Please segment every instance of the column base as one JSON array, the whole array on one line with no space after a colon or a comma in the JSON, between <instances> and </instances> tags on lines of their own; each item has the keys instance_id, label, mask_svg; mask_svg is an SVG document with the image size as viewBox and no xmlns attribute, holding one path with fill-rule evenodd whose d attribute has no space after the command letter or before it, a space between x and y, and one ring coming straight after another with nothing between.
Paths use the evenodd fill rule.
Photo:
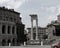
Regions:
<instances>
[{"instance_id":1,"label":"column base","mask_svg":"<svg viewBox=\"0 0 60 48\"><path fill-rule=\"evenodd\" d=\"M29 45L40 45L40 41L38 40L30 40L26 43Z\"/></svg>"},{"instance_id":2,"label":"column base","mask_svg":"<svg viewBox=\"0 0 60 48\"><path fill-rule=\"evenodd\" d=\"M35 39L38 40L40 39Z\"/></svg>"}]
</instances>

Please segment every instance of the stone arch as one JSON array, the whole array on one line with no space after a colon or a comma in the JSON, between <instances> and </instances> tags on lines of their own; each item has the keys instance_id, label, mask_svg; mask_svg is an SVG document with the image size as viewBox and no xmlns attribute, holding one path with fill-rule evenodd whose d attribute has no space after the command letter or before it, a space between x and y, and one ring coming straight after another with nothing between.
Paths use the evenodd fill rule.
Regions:
<instances>
[{"instance_id":1,"label":"stone arch","mask_svg":"<svg viewBox=\"0 0 60 48\"><path fill-rule=\"evenodd\" d=\"M12 43L14 47L15 44L15 38L13 38Z\"/></svg>"},{"instance_id":2,"label":"stone arch","mask_svg":"<svg viewBox=\"0 0 60 48\"><path fill-rule=\"evenodd\" d=\"M9 25L8 27L8 34L10 34L10 31L11 27Z\"/></svg>"},{"instance_id":3,"label":"stone arch","mask_svg":"<svg viewBox=\"0 0 60 48\"><path fill-rule=\"evenodd\" d=\"M15 27L13 25L12 30L12 34L16 33L15 32Z\"/></svg>"},{"instance_id":4,"label":"stone arch","mask_svg":"<svg viewBox=\"0 0 60 48\"><path fill-rule=\"evenodd\" d=\"M11 40L9 38L7 42L9 46L9 43L11 43Z\"/></svg>"},{"instance_id":5,"label":"stone arch","mask_svg":"<svg viewBox=\"0 0 60 48\"><path fill-rule=\"evenodd\" d=\"M5 32L5 25L3 25L2 28L2 34L6 33Z\"/></svg>"},{"instance_id":6,"label":"stone arch","mask_svg":"<svg viewBox=\"0 0 60 48\"><path fill-rule=\"evenodd\" d=\"M5 46L6 40L4 38L2 41L2 46Z\"/></svg>"}]
</instances>

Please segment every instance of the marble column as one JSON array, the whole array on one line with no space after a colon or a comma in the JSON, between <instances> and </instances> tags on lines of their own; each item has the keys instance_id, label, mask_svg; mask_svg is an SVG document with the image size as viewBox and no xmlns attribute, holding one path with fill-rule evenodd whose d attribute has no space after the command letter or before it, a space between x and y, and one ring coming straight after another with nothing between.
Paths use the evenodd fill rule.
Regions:
<instances>
[{"instance_id":1,"label":"marble column","mask_svg":"<svg viewBox=\"0 0 60 48\"><path fill-rule=\"evenodd\" d=\"M6 47L8 45L7 40L6 38Z\"/></svg>"},{"instance_id":2,"label":"marble column","mask_svg":"<svg viewBox=\"0 0 60 48\"><path fill-rule=\"evenodd\" d=\"M36 19L36 40L38 40L38 19Z\"/></svg>"},{"instance_id":3,"label":"marble column","mask_svg":"<svg viewBox=\"0 0 60 48\"><path fill-rule=\"evenodd\" d=\"M31 17L31 40L33 40L33 19Z\"/></svg>"},{"instance_id":4,"label":"marble column","mask_svg":"<svg viewBox=\"0 0 60 48\"><path fill-rule=\"evenodd\" d=\"M14 31L15 29L15 35L16 33L16 25L15 27Z\"/></svg>"},{"instance_id":5,"label":"marble column","mask_svg":"<svg viewBox=\"0 0 60 48\"><path fill-rule=\"evenodd\" d=\"M7 35L8 31L8 25L6 25L5 32Z\"/></svg>"},{"instance_id":6,"label":"marble column","mask_svg":"<svg viewBox=\"0 0 60 48\"><path fill-rule=\"evenodd\" d=\"M0 34L2 34L2 26L4 25L0 24Z\"/></svg>"}]
</instances>

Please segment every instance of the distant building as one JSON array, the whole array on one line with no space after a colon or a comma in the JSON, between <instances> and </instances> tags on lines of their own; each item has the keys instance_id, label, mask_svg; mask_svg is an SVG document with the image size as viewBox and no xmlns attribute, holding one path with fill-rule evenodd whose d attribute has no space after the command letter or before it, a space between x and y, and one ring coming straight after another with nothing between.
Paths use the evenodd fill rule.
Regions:
<instances>
[{"instance_id":1,"label":"distant building","mask_svg":"<svg viewBox=\"0 0 60 48\"><path fill-rule=\"evenodd\" d=\"M48 39L55 40L60 40L60 15L58 15L57 18L57 20L53 21L49 24L48 23L47 27Z\"/></svg>"},{"instance_id":2,"label":"distant building","mask_svg":"<svg viewBox=\"0 0 60 48\"><path fill-rule=\"evenodd\" d=\"M22 24L21 20L20 13L16 12L12 9L8 9L4 7L0 7L0 46L8 46L10 42L12 46L13 45L18 45L18 43L22 43L24 40L23 41L24 37L24 24Z\"/></svg>"},{"instance_id":3,"label":"distant building","mask_svg":"<svg viewBox=\"0 0 60 48\"><path fill-rule=\"evenodd\" d=\"M46 35L46 28L40 27L38 27L38 38L39 40L43 39L43 36ZM33 39L36 40L36 27L33 27ZM30 41L31 38L31 28L27 28L28 32L28 37Z\"/></svg>"}]
</instances>

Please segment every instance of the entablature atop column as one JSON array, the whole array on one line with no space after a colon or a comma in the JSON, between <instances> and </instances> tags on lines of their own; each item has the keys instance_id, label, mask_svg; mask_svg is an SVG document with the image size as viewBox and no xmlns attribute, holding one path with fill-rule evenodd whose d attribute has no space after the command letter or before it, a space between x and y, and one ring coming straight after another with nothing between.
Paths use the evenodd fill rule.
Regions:
<instances>
[{"instance_id":1,"label":"entablature atop column","mask_svg":"<svg viewBox=\"0 0 60 48\"><path fill-rule=\"evenodd\" d=\"M36 14L32 14L30 15L32 20L36 20L37 19L37 15Z\"/></svg>"},{"instance_id":2,"label":"entablature atop column","mask_svg":"<svg viewBox=\"0 0 60 48\"><path fill-rule=\"evenodd\" d=\"M9 25L7 24L11 25L15 25L15 23L14 22L4 21L0 21L0 24L4 24Z\"/></svg>"}]
</instances>

